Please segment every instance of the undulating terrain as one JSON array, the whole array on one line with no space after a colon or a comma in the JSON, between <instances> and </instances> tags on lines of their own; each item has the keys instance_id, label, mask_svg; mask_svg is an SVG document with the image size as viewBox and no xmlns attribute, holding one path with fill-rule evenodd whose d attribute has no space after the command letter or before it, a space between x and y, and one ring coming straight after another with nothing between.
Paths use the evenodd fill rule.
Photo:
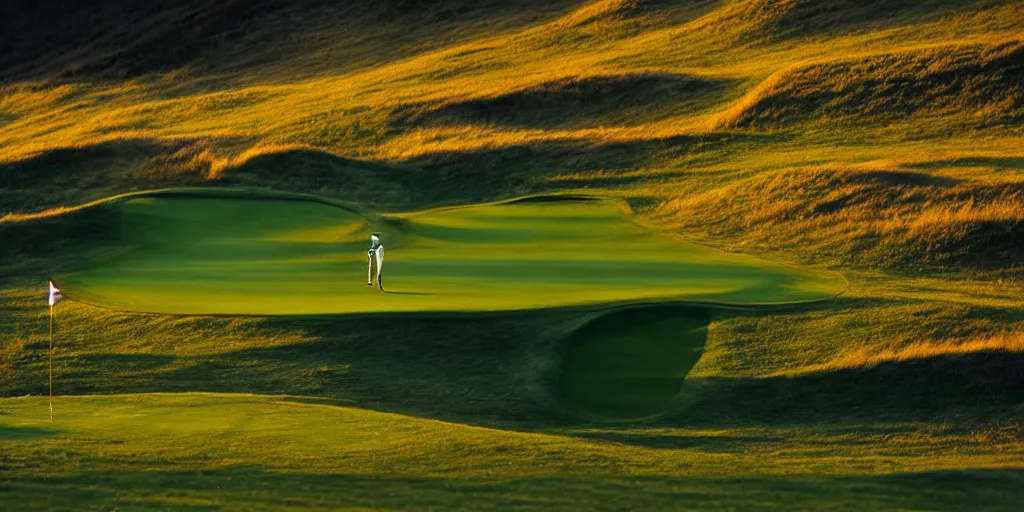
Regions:
<instances>
[{"instance_id":1,"label":"undulating terrain","mask_svg":"<svg viewBox=\"0 0 1024 512\"><path fill-rule=\"evenodd\" d=\"M406 509L411 510L901 509L1017 510L1024 493L1024 2L1012 0L521 0L243 1L44 0L0 5L0 510ZM385 234L389 295L361 284L369 229ZM50 278L69 295L53 309L54 420L47 408ZM204 197L246 195L249 201L182 198L181 188ZM341 291L328 279L349 280L360 289ZM513 273L496 261L522 260Z\"/></svg>"}]
</instances>

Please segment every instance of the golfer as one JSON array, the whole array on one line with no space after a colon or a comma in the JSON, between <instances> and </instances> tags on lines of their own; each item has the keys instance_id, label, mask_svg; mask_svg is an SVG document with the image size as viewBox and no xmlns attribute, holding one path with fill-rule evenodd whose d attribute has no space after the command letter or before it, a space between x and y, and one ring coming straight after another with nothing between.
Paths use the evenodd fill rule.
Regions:
<instances>
[{"instance_id":1,"label":"golfer","mask_svg":"<svg viewBox=\"0 0 1024 512\"><path fill-rule=\"evenodd\" d=\"M383 248L380 242L379 233L375 232L371 234L371 248L367 251L368 257L368 286L373 286L373 265L376 260L377 274L377 281L381 291L384 292L382 280Z\"/></svg>"}]
</instances>

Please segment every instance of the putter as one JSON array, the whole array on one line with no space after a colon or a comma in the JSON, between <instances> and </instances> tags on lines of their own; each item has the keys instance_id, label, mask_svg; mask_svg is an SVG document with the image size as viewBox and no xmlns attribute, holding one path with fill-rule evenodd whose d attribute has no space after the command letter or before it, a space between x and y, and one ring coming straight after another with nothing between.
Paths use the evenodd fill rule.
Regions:
<instances>
[{"instance_id":1,"label":"putter","mask_svg":"<svg viewBox=\"0 0 1024 512\"><path fill-rule=\"evenodd\" d=\"M372 267L373 257L372 252L368 252L368 280L367 284L368 286L372 286Z\"/></svg>"}]
</instances>

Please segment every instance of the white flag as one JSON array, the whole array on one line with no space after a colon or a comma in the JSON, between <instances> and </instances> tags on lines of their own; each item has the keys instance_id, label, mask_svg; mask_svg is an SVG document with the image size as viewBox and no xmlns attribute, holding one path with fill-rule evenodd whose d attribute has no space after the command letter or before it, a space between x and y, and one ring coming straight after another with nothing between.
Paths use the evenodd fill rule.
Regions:
<instances>
[{"instance_id":1,"label":"white flag","mask_svg":"<svg viewBox=\"0 0 1024 512\"><path fill-rule=\"evenodd\" d=\"M52 306L59 302L63 297L60 292L58 288L55 287L51 280L49 283L49 305Z\"/></svg>"}]
</instances>

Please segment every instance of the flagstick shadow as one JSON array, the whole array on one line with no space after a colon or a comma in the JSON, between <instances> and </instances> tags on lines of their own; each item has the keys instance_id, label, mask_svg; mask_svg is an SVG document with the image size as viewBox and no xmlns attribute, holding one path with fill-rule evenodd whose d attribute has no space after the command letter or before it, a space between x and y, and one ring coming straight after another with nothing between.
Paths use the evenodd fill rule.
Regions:
<instances>
[{"instance_id":1,"label":"flagstick shadow","mask_svg":"<svg viewBox=\"0 0 1024 512\"><path fill-rule=\"evenodd\" d=\"M401 291L391 291L389 290L384 292L385 294L390 295L402 295L419 296L436 295L435 293L423 292Z\"/></svg>"}]
</instances>

